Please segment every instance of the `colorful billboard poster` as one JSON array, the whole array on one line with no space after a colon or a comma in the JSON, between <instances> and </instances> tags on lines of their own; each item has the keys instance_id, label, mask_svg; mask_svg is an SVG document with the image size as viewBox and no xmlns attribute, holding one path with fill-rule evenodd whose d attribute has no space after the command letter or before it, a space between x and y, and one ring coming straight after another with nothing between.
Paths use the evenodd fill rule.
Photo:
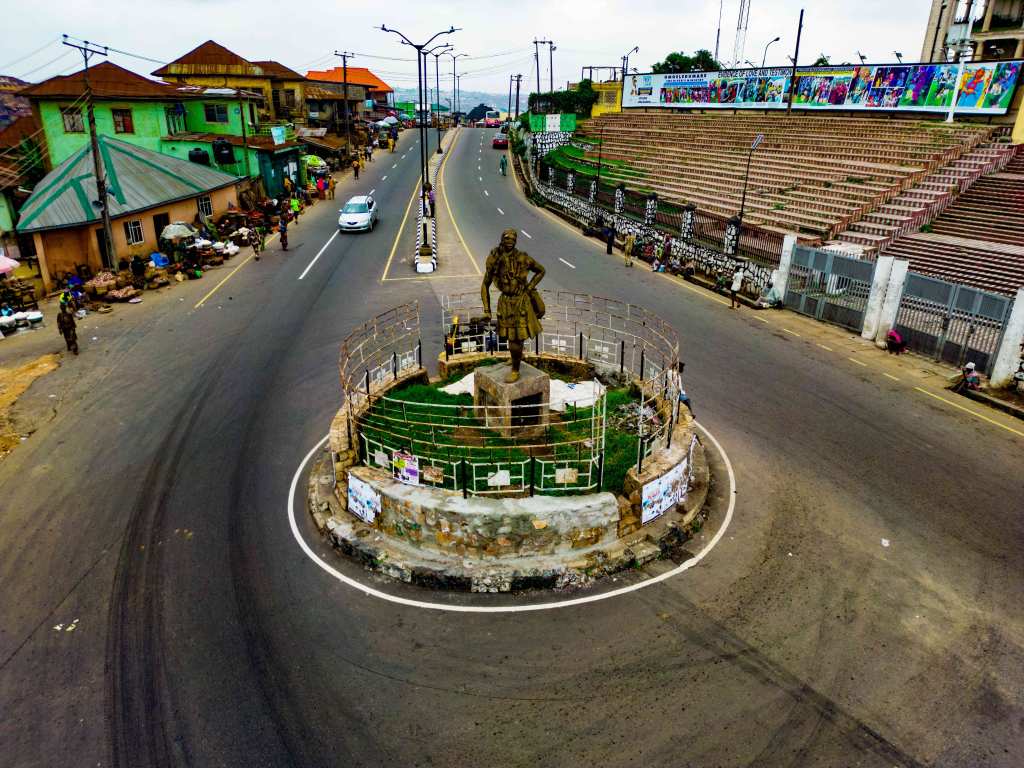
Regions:
<instances>
[{"instance_id":1,"label":"colorful billboard poster","mask_svg":"<svg viewBox=\"0 0 1024 768\"><path fill-rule=\"evenodd\" d=\"M955 63L806 67L798 68L793 95L793 108L804 110L925 111L948 112L959 85L956 112L964 114L1005 114L1009 108L1021 69L1021 61L991 62L966 62L958 85L957 76L960 65ZM792 71L787 67L662 75L640 74L628 76L623 97L623 107L786 109Z\"/></svg>"},{"instance_id":2,"label":"colorful billboard poster","mask_svg":"<svg viewBox=\"0 0 1024 768\"><path fill-rule=\"evenodd\" d=\"M392 462L393 476L399 481L406 484L415 485L420 485L420 478L419 459L415 455L409 454L399 451L394 451L392 455Z\"/></svg>"},{"instance_id":3,"label":"colorful billboard poster","mask_svg":"<svg viewBox=\"0 0 1024 768\"><path fill-rule=\"evenodd\" d=\"M668 472L644 485L642 491L641 524L646 524L660 516L674 505L685 500L689 487L688 458L671 468Z\"/></svg>"},{"instance_id":4,"label":"colorful billboard poster","mask_svg":"<svg viewBox=\"0 0 1024 768\"><path fill-rule=\"evenodd\" d=\"M372 524L381 511L381 496L370 484L360 479L350 472L348 476L348 510L357 517L367 523Z\"/></svg>"}]
</instances>

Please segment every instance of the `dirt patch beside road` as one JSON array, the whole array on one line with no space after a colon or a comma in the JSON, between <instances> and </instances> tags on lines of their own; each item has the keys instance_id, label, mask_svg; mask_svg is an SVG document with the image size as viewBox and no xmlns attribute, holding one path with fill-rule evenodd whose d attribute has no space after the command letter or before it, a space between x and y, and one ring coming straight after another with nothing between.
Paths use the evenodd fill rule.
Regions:
<instances>
[{"instance_id":1,"label":"dirt patch beside road","mask_svg":"<svg viewBox=\"0 0 1024 768\"><path fill-rule=\"evenodd\" d=\"M45 354L31 361L12 367L0 368L0 461L12 452L21 443L21 436L13 428L11 417L12 410L17 400L32 384L35 380L57 369L60 358L58 354Z\"/></svg>"}]
</instances>

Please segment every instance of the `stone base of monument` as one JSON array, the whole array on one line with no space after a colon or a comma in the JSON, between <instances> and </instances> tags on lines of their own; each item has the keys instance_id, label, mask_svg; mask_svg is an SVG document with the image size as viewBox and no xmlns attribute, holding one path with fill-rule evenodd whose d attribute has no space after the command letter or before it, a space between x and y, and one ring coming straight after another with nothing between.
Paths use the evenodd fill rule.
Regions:
<instances>
[{"instance_id":1,"label":"stone base of monument","mask_svg":"<svg viewBox=\"0 0 1024 768\"><path fill-rule=\"evenodd\" d=\"M540 435L547 425L550 408L550 378L548 374L523 361L520 367L520 378L509 384L506 379L512 371L510 363L479 367L474 371L474 405L486 407L486 426L504 437L522 436L527 437L535 433Z\"/></svg>"}]
</instances>

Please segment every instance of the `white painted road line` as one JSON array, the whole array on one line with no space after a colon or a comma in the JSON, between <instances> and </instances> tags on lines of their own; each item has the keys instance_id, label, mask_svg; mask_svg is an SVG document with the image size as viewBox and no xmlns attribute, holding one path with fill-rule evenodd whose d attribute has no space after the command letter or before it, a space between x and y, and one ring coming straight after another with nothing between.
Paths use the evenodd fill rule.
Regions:
<instances>
[{"instance_id":1,"label":"white painted road line","mask_svg":"<svg viewBox=\"0 0 1024 768\"><path fill-rule=\"evenodd\" d=\"M484 190L484 194L489 197L489 192L486 190Z\"/></svg>"},{"instance_id":2,"label":"white painted road line","mask_svg":"<svg viewBox=\"0 0 1024 768\"><path fill-rule=\"evenodd\" d=\"M527 238L532 239L532 237L529 233L524 230L521 230L522 234L526 236Z\"/></svg>"},{"instance_id":3,"label":"white painted road line","mask_svg":"<svg viewBox=\"0 0 1024 768\"><path fill-rule=\"evenodd\" d=\"M393 169L397 168L397 161L392 167Z\"/></svg>"},{"instance_id":4,"label":"white painted road line","mask_svg":"<svg viewBox=\"0 0 1024 768\"><path fill-rule=\"evenodd\" d=\"M572 264L564 259L560 257L559 256L559 261L560 261L569 267L573 269L577 268Z\"/></svg>"},{"instance_id":5,"label":"white painted road line","mask_svg":"<svg viewBox=\"0 0 1024 768\"><path fill-rule=\"evenodd\" d=\"M375 195L376 190L374 187L369 193L369 194L371 197L374 193Z\"/></svg>"},{"instance_id":6,"label":"white painted road line","mask_svg":"<svg viewBox=\"0 0 1024 768\"><path fill-rule=\"evenodd\" d=\"M302 280L315 264L320 257L326 250L331 243L339 234L339 230L336 230L320 250L301 274L298 279Z\"/></svg>"},{"instance_id":7,"label":"white painted road line","mask_svg":"<svg viewBox=\"0 0 1024 768\"><path fill-rule=\"evenodd\" d=\"M389 177L386 175L384 175L381 180L384 181Z\"/></svg>"},{"instance_id":8,"label":"white painted road line","mask_svg":"<svg viewBox=\"0 0 1024 768\"><path fill-rule=\"evenodd\" d=\"M478 177L478 181L482 183L482 177Z\"/></svg>"},{"instance_id":9,"label":"white painted road line","mask_svg":"<svg viewBox=\"0 0 1024 768\"><path fill-rule=\"evenodd\" d=\"M327 435L307 453L298 467L290 485L287 506L287 513L291 530L294 538L304 553L315 565L339 581L369 597L374 597L395 604L417 608L460 613L515 613L557 609L593 603L628 594L668 580L700 564L723 538L733 519L736 501L736 478L731 462L718 440L705 428L697 422L697 426L719 453L727 471L729 480L729 502L722 524L708 543L695 555L674 568L642 581L598 594L593 594L557 602L529 603L506 606L482 605L464 605L416 600L387 593L364 584L342 573L325 561L326 556L318 556L305 540L300 532L296 516L295 498L300 480L307 465L328 440Z\"/></svg>"},{"instance_id":10,"label":"white painted road line","mask_svg":"<svg viewBox=\"0 0 1024 768\"><path fill-rule=\"evenodd\" d=\"M500 215L505 215L504 211L499 207L497 209Z\"/></svg>"}]
</instances>

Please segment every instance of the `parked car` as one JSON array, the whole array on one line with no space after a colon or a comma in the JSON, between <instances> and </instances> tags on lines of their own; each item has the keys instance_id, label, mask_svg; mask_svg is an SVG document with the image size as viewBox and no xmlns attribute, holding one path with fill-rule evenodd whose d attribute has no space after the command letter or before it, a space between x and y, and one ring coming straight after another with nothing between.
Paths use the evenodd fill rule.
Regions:
<instances>
[{"instance_id":1,"label":"parked car","mask_svg":"<svg viewBox=\"0 0 1024 768\"><path fill-rule=\"evenodd\" d=\"M507 134L497 133L493 135L492 144L492 148L499 149L508 149L508 138Z\"/></svg>"},{"instance_id":2,"label":"parked car","mask_svg":"<svg viewBox=\"0 0 1024 768\"><path fill-rule=\"evenodd\" d=\"M340 231L372 231L379 218L378 209L374 200L371 196L356 196L349 199L339 213L338 226Z\"/></svg>"}]
</instances>

